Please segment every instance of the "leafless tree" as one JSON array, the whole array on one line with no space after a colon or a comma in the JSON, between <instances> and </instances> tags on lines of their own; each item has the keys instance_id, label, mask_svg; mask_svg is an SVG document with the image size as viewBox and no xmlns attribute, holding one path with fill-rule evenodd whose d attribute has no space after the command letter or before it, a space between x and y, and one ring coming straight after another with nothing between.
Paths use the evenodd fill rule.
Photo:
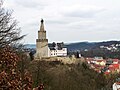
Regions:
<instances>
[{"instance_id":1,"label":"leafless tree","mask_svg":"<svg viewBox=\"0 0 120 90\"><path fill-rule=\"evenodd\" d=\"M17 22L12 16L12 11L8 10L6 10L1 6L3 6L3 2L1 0L0 3L0 47L3 47L7 45L13 45L14 44L23 38L25 35L21 36L20 35L20 29L17 24Z\"/></svg>"}]
</instances>

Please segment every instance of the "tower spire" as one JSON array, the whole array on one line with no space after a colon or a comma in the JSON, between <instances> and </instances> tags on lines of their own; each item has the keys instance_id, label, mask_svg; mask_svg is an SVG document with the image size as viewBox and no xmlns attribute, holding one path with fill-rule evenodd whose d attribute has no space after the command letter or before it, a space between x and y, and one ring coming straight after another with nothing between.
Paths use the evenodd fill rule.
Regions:
<instances>
[{"instance_id":1,"label":"tower spire","mask_svg":"<svg viewBox=\"0 0 120 90\"><path fill-rule=\"evenodd\" d=\"M38 32L38 39L36 39L36 58L47 57L49 56L49 52L48 49L49 51L48 44L48 39L46 37L46 31L44 29L44 21L45 20L41 19L41 23L40 30Z\"/></svg>"},{"instance_id":2,"label":"tower spire","mask_svg":"<svg viewBox=\"0 0 120 90\"><path fill-rule=\"evenodd\" d=\"M44 28L44 20L42 18L41 21L40 31L45 31Z\"/></svg>"}]
</instances>

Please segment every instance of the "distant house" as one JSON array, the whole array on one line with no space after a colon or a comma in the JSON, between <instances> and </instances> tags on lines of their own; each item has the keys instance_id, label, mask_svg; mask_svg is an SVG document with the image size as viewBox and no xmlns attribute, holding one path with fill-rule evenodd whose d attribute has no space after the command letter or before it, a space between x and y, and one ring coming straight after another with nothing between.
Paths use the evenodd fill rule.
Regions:
<instances>
[{"instance_id":1,"label":"distant house","mask_svg":"<svg viewBox=\"0 0 120 90\"><path fill-rule=\"evenodd\" d=\"M112 64L113 62L113 60L112 59L108 59L107 61L106 59L106 65L108 66Z\"/></svg>"},{"instance_id":2,"label":"distant house","mask_svg":"<svg viewBox=\"0 0 120 90\"><path fill-rule=\"evenodd\" d=\"M103 60L103 57L94 57L94 60Z\"/></svg>"},{"instance_id":3,"label":"distant house","mask_svg":"<svg viewBox=\"0 0 120 90\"><path fill-rule=\"evenodd\" d=\"M110 65L105 68L104 67L104 72L105 74L116 73L114 72L119 73L120 71L120 65L118 64L112 64Z\"/></svg>"},{"instance_id":4,"label":"distant house","mask_svg":"<svg viewBox=\"0 0 120 90\"><path fill-rule=\"evenodd\" d=\"M118 72L120 71L119 68L119 64L111 64L113 65L109 65L109 70L114 73L115 71Z\"/></svg>"},{"instance_id":5,"label":"distant house","mask_svg":"<svg viewBox=\"0 0 120 90\"><path fill-rule=\"evenodd\" d=\"M104 74L116 73L120 73L120 60L118 59L108 59L106 60L101 57L96 57L94 58L86 58L86 62L90 65L90 69L91 68L100 73L100 72L104 72Z\"/></svg>"},{"instance_id":6,"label":"distant house","mask_svg":"<svg viewBox=\"0 0 120 90\"><path fill-rule=\"evenodd\" d=\"M91 63L92 58L85 58L85 59L88 64L92 64Z\"/></svg>"},{"instance_id":7,"label":"distant house","mask_svg":"<svg viewBox=\"0 0 120 90\"><path fill-rule=\"evenodd\" d=\"M106 65L106 60L97 60L96 63L97 65L104 66Z\"/></svg>"},{"instance_id":8,"label":"distant house","mask_svg":"<svg viewBox=\"0 0 120 90\"><path fill-rule=\"evenodd\" d=\"M56 56L67 56L67 48L65 47L63 42L61 43L57 43L53 42L50 46L49 44L50 54L51 57Z\"/></svg>"},{"instance_id":9,"label":"distant house","mask_svg":"<svg viewBox=\"0 0 120 90\"><path fill-rule=\"evenodd\" d=\"M119 63L119 59L113 59L113 64L118 64Z\"/></svg>"},{"instance_id":10,"label":"distant house","mask_svg":"<svg viewBox=\"0 0 120 90\"><path fill-rule=\"evenodd\" d=\"M120 82L115 82L113 85L113 90L120 90Z\"/></svg>"}]
</instances>

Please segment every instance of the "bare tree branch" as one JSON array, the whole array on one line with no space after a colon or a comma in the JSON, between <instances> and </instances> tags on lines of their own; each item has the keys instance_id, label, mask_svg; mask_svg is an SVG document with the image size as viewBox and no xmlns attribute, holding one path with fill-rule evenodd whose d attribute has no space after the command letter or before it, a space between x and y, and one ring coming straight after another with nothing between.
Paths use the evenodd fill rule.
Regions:
<instances>
[{"instance_id":1,"label":"bare tree branch","mask_svg":"<svg viewBox=\"0 0 120 90\"><path fill-rule=\"evenodd\" d=\"M20 28L16 25L18 24L16 20L12 17L12 11L8 11L6 10L2 7L3 3L4 2L0 1L0 48L3 47L7 45L11 45L12 43L12 45L22 39L23 39L23 38L25 35L20 36Z\"/></svg>"}]
</instances>

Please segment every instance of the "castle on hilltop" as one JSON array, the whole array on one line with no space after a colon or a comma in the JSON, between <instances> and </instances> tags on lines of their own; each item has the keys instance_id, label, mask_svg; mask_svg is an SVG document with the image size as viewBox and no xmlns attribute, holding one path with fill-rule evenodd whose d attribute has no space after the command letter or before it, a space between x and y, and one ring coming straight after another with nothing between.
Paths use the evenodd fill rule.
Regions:
<instances>
[{"instance_id":1,"label":"castle on hilltop","mask_svg":"<svg viewBox=\"0 0 120 90\"><path fill-rule=\"evenodd\" d=\"M57 43L53 42L52 44L48 44L48 39L46 37L46 30L44 28L44 21L42 18L41 23L40 30L38 32L38 39L36 39L36 53L35 58L49 57L58 56L67 56L67 48L64 47L64 43L63 42L61 43Z\"/></svg>"}]
</instances>

